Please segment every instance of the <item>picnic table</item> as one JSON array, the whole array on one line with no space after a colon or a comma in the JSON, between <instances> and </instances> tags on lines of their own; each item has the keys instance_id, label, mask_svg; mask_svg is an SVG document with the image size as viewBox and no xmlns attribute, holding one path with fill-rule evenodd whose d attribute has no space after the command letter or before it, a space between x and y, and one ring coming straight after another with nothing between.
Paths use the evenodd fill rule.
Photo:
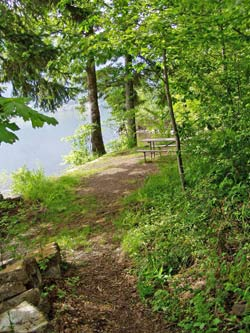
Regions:
<instances>
[{"instance_id":1,"label":"picnic table","mask_svg":"<svg viewBox=\"0 0 250 333\"><path fill-rule=\"evenodd\" d=\"M155 158L155 154L158 153L161 155L162 152L169 152L169 147L176 147L176 139L173 137L169 137L171 138L146 138L141 140L141 141L149 144L149 149L138 149L138 152L142 152L144 155L144 159L146 163L146 155L149 153L151 157L151 161L154 156Z\"/></svg>"}]
</instances>

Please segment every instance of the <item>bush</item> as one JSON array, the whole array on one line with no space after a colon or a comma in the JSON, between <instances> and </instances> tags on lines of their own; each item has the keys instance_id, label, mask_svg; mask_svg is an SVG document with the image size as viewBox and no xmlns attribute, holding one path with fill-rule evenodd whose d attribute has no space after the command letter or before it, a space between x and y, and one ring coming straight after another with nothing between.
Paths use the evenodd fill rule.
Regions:
<instances>
[{"instance_id":1,"label":"bush","mask_svg":"<svg viewBox=\"0 0 250 333\"><path fill-rule=\"evenodd\" d=\"M73 175L69 175L60 177L61 178L46 177L43 170L39 169L34 171L29 170L25 167L24 167L13 173L12 177L13 181L12 188L13 193L21 195L25 200L36 201L40 203L46 210L51 212L51 213L55 211L59 212L65 210L68 206L72 206L71 201L73 197L72 186L78 183L78 177Z\"/></svg>"},{"instance_id":2,"label":"bush","mask_svg":"<svg viewBox=\"0 0 250 333\"><path fill-rule=\"evenodd\" d=\"M168 158L168 162L161 165L160 173L150 177L143 188L126 200L129 209L119 222L126 231L123 241L123 247L134 260L138 276L138 287L141 297L152 305L154 310L164 312L168 321L177 323L184 332L226 332L231 331L245 333L249 330L249 313L243 314L240 321L237 316L232 314L232 308L234 304L249 304L250 265L247 259L249 255L248 237L249 233L249 188L247 187L246 158L234 157L230 165L238 165L237 159L241 158L241 175L237 174L237 169L228 166L231 152L233 148L219 148L222 138L215 133L215 137L200 149L198 138L189 145L193 147L193 153L185 157L186 175L189 186L184 194L180 189L178 173L175 159ZM204 154L203 148L209 150L209 154Z\"/></svg>"},{"instance_id":3,"label":"bush","mask_svg":"<svg viewBox=\"0 0 250 333\"><path fill-rule=\"evenodd\" d=\"M78 166L83 164L96 158L95 156L91 154L91 139L90 141L92 130L93 132L94 125L92 124L84 124L86 125L81 125L75 132L72 136L69 136L63 139L64 141L69 142L71 143L72 147L72 151L67 155L63 157L65 162L69 164Z\"/></svg>"},{"instance_id":4,"label":"bush","mask_svg":"<svg viewBox=\"0 0 250 333\"><path fill-rule=\"evenodd\" d=\"M12 187L12 192L15 194L21 194L25 200L32 200L37 201L35 200L43 201L47 195L50 188L50 183L49 178L46 177L42 168L37 169L39 170L33 171L29 170L24 166L12 174L12 178L13 182Z\"/></svg>"}]
</instances>

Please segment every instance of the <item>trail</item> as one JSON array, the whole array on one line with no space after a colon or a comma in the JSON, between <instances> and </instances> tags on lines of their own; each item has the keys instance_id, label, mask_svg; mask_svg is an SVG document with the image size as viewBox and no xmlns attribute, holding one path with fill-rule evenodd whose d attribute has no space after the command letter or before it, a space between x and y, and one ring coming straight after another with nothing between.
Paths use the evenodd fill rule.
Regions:
<instances>
[{"instance_id":1,"label":"trail","mask_svg":"<svg viewBox=\"0 0 250 333\"><path fill-rule=\"evenodd\" d=\"M99 204L98 208L83 220L98 231L93 237L89 239L91 251L79 248L74 251L65 253L67 261L71 263L65 274L64 279L60 288L64 290L71 289L62 300L57 300L53 306L54 318L52 322L54 332L77 333L166 333L175 331L169 329L161 316L152 313L150 309L141 303L136 288L136 279L131 272L131 263L122 251L119 242L115 236L116 232L113 222L120 214L122 208L121 199L142 185L146 177L156 171L156 167L153 163L141 164L141 156L135 155L126 155L104 159L100 159L83 167L97 170L95 174L88 177L77 189L78 194L83 195L89 194L95 197ZM73 281L78 281L70 287L64 281Z\"/></svg>"}]
</instances>

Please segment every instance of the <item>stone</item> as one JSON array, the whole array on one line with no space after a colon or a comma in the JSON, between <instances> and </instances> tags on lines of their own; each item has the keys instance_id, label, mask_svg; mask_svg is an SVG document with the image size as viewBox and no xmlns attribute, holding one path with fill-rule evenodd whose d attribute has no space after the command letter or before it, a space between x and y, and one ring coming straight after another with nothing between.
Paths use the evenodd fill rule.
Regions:
<instances>
[{"instance_id":1,"label":"stone","mask_svg":"<svg viewBox=\"0 0 250 333\"><path fill-rule=\"evenodd\" d=\"M4 301L5 302L0 303L0 313L7 311L12 308L15 307L21 303L25 301L35 306L38 306L40 302L40 292L38 288L34 288L26 291L16 296Z\"/></svg>"},{"instance_id":2,"label":"stone","mask_svg":"<svg viewBox=\"0 0 250 333\"><path fill-rule=\"evenodd\" d=\"M6 282L8 283L1 284L0 287L0 302L12 298L12 297L22 293L27 290L26 289L25 285L21 282Z\"/></svg>"},{"instance_id":3,"label":"stone","mask_svg":"<svg viewBox=\"0 0 250 333\"><path fill-rule=\"evenodd\" d=\"M18 261L8 266L0 272L0 286L1 284L5 284L8 282L21 282L25 285L27 285L31 288L32 287L40 287L42 282L41 274L40 273L39 268L35 259L33 258L26 258L28 259Z\"/></svg>"},{"instance_id":4,"label":"stone","mask_svg":"<svg viewBox=\"0 0 250 333\"><path fill-rule=\"evenodd\" d=\"M60 249L57 243L50 243L39 249L38 249L29 253L29 257L34 257L38 263L42 276L46 278L57 279L61 277L61 260Z\"/></svg>"},{"instance_id":5,"label":"stone","mask_svg":"<svg viewBox=\"0 0 250 333\"><path fill-rule=\"evenodd\" d=\"M5 260L0 261L0 269L4 269L9 265L14 263L15 261L15 259L14 258L10 258Z\"/></svg>"},{"instance_id":6,"label":"stone","mask_svg":"<svg viewBox=\"0 0 250 333\"><path fill-rule=\"evenodd\" d=\"M32 258L25 258L23 262L23 266L28 277L28 283L27 285L28 289L33 288L41 288L42 284L42 278L40 270L37 262L36 259L31 257Z\"/></svg>"},{"instance_id":7,"label":"stone","mask_svg":"<svg viewBox=\"0 0 250 333\"><path fill-rule=\"evenodd\" d=\"M248 307L246 303L235 303L232 308L231 313L236 316L241 317L245 315L247 311L250 311L250 307Z\"/></svg>"},{"instance_id":8,"label":"stone","mask_svg":"<svg viewBox=\"0 0 250 333\"><path fill-rule=\"evenodd\" d=\"M37 308L25 301L9 311L7 311L0 315L0 332L3 333L44 333L48 332L47 330L48 326L48 322L44 316Z\"/></svg>"},{"instance_id":9,"label":"stone","mask_svg":"<svg viewBox=\"0 0 250 333\"><path fill-rule=\"evenodd\" d=\"M7 283L7 282L22 281L24 284L28 282L29 278L26 271L25 272L25 268L23 265L23 261L18 261L14 263L9 265L4 269L0 271L0 284Z\"/></svg>"}]
</instances>

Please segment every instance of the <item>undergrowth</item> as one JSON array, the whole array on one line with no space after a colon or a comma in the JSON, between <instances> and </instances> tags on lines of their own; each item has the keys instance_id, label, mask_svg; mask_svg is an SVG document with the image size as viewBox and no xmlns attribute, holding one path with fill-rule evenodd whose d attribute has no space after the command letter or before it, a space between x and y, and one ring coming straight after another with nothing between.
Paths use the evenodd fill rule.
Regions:
<instances>
[{"instance_id":1,"label":"undergrowth","mask_svg":"<svg viewBox=\"0 0 250 333\"><path fill-rule=\"evenodd\" d=\"M0 251L11 252L13 257L18 256L18 247L28 248L53 241L56 241L60 247L67 249L74 248L78 246L88 246L87 237L93 230L86 224L81 227L79 221L82 221L88 212L96 208L97 204L94 196L79 194L76 187L83 181L83 174L77 172L66 174L60 177L46 177L42 169L34 171L28 170L25 166L13 174L13 179L12 192L18 195L21 195L21 199L15 200L5 200L0 202L0 231L1 237L5 237L5 241Z\"/></svg>"},{"instance_id":2,"label":"undergrowth","mask_svg":"<svg viewBox=\"0 0 250 333\"><path fill-rule=\"evenodd\" d=\"M151 304L154 310L163 312L167 320L171 323L175 322L183 332L236 332L245 333L250 331L250 296L249 233L249 195L246 185L246 181L232 181L229 176L219 180L221 170L217 169L219 176L214 173L217 166L192 155L187 155L185 162L188 187L185 193L181 191L175 157L170 158L164 163L159 164L160 172L150 177L143 187L126 199L125 204L128 208L117 222L118 226L125 234L123 238L123 247L133 259L138 277L138 289L142 299Z\"/></svg>"}]
</instances>

